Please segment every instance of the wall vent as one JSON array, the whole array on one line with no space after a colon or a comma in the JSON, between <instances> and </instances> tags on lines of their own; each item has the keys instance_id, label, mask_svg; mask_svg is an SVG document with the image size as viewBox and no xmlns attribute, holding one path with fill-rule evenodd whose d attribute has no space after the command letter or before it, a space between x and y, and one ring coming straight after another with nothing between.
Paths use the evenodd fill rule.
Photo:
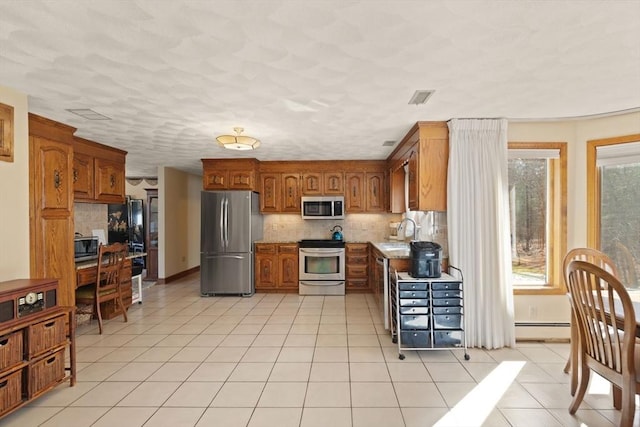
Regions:
<instances>
[{"instance_id":1,"label":"wall vent","mask_svg":"<svg viewBox=\"0 0 640 427\"><path fill-rule=\"evenodd\" d=\"M435 91L436 90L416 90L415 92L409 101L408 104L412 104L417 105L426 104L427 100L432 96Z\"/></svg>"},{"instance_id":2,"label":"wall vent","mask_svg":"<svg viewBox=\"0 0 640 427\"><path fill-rule=\"evenodd\" d=\"M397 141L391 140L387 140L389 141L384 141L382 145L383 146L387 147L395 145Z\"/></svg>"}]
</instances>

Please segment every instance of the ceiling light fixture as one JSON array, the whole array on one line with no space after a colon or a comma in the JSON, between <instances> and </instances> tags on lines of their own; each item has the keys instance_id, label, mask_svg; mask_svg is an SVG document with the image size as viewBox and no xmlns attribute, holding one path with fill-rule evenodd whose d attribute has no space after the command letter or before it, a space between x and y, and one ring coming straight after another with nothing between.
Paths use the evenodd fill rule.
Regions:
<instances>
[{"instance_id":1,"label":"ceiling light fixture","mask_svg":"<svg viewBox=\"0 0 640 427\"><path fill-rule=\"evenodd\" d=\"M257 148L260 146L260 142L258 139L248 136L244 136L240 134L245 130L241 127L234 127L234 131L236 132L236 135L221 135L216 138L218 144L227 149L240 150L252 150Z\"/></svg>"}]
</instances>

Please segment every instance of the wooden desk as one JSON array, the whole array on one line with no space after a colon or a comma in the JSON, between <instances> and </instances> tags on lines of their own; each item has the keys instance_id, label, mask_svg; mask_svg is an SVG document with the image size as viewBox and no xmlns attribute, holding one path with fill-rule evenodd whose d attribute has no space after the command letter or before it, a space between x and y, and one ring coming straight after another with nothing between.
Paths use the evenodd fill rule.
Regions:
<instances>
[{"instance_id":1,"label":"wooden desk","mask_svg":"<svg viewBox=\"0 0 640 427\"><path fill-rule=\"evenodd\" d=\"M132 259L145 256L144 252L135 253L131 252L126 258L123 270L122 292L125 309L128 309L132 304L132 283L131 279L132 275ZM97 261L98 260L76 263L76 288L96 283L97 269ZM111 319L120 314L115 301L108 301L101 304L101 311L103 319Z\"/></svg>"}]
</instances>

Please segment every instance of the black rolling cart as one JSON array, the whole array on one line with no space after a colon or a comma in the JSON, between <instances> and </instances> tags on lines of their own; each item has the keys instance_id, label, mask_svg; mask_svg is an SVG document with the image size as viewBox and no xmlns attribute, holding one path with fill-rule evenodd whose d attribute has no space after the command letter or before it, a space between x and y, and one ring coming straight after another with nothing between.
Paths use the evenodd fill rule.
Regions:
<instances>
[{"instance_id":1,"label":"black rolling cart","mask_svg":"<svg viewBox=\"0 0 640 427\"><path fill-rule=\"evenodd\" d=\"M391 333L393 342L398 344L399 359L404 360L403 350L439 350L464 349L464 359L469 361L470 357L467 351L464 321L464 299L462 270L449 265L449 273L444 273L438 278L414 278L407 272L392 272L391 276L392 282L390 288L392 311Z\"/></svg>"}]
</instances>

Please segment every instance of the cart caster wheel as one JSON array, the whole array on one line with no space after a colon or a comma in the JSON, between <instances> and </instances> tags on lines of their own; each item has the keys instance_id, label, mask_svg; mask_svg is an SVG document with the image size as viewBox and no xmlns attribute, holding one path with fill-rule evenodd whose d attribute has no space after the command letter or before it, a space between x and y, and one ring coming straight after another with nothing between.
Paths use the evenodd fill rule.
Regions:
<instances>
[{"instance_id":1,"label":"cart caster wheel","mask_svg":"<svg viewBox=\"0 0 640 427\"><path fill-rule=\"evenodd\" d=\"M465 352L464 359L466 360L470 360L470 355L466 353Z\"/></svg>"},{"instance_id":2,"label":"cart caster wheel","mask_svg":"<svg viewBox=\"0 0 640 427\"><path fill-rule=\"evenodd\" d=\"M392 337L392 343L395 343L393 344L397 343L397 337Z\"/></svg>"},{"instance_id":3,"label":"cart caster wheel","mask_svg":"<svg viewBox=\"0 0 640 427\"><path fill-rule=\"evenodd\" d=\"M399 358L400 360L404 360L405 359L405 355L403 354L399 354Z\"/></svg>"}]
</instances>

